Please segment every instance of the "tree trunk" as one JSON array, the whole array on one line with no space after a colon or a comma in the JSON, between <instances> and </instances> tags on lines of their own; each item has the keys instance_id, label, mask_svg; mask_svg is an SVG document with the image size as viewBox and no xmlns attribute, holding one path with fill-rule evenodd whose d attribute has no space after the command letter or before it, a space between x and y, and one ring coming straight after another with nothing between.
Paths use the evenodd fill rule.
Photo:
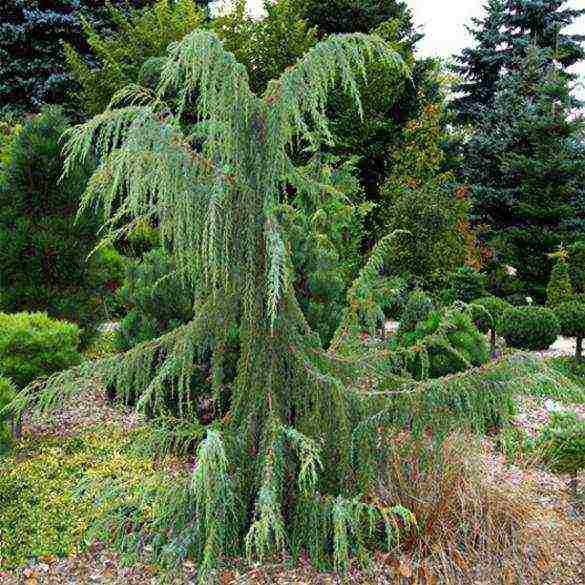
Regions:
<instances>
[{"instance_id":1,"label":"tree trunk","mask_svg":"<svg viewBox=\"0 0 585 585\"><path fill-rule=\"evenodd\" d=\"M583 344L583 337L577 337L576 344L576 351L575 355L577 363L578 362L582 362L583 360L582 354Z\"/></svg>"},{"instance_id":2,"label":"tree trunk","mask_svg":"<svg viewBox=\"0 0 585 585\"><path fill-rule=\"evenodd\" d=\"M490 331L490 343L491 355L492 359L496 359L496 339L497 341L496 331L494 327L492 327Z\"/></svg>"}]
</instances>

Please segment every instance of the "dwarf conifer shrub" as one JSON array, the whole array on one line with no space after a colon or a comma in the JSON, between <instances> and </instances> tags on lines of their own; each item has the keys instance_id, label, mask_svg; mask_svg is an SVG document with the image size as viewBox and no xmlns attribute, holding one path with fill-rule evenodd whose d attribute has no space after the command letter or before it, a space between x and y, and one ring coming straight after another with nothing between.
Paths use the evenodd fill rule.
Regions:
<instances>
[{"instance_id":1,"label":"dwarf conifer shrub","mask_svg":"<svg viewBox=\"0 0 585 585\"><path fill-rule=\"evenodd\" d=\"M414 290L408 297L400 315L400 332L403 333L414 330L419 322L424 321L435 308L432 299L424 292L420 290Z\"/></svg>"},{"instance_id":2,"label":"dwarf conifer shrub","mask_svg":"<svg viewBox=\"0 0 585 585\"><path fill-rule=\"evenodd\" d=\"M568 260L571 279L576 293L585 293L585 241L578 241L568 247L569 260Z\"/></svg>"},{"instance_id":3,"label":"dwarf conifer shrub","mask_svg":"<svg viewBox=\"0 0 585 585\"><path fill-rule=\"evenodd\" d=\"M475 269L468 266L462 266L447 275L447 284L441 295L442 301L447 304L452 303L456 301L469 302L482 297L486 295L487 277Z\"/></svg>"},{"instance_id":4,"label":"dwarf conifer shrub","mask_svg":"<svg viewBox=\"0 0 585 585\"><path fill-rule=\"evenodd\" d=\"M569 268L566 262L561 260L553 268L547 288L547 306L553 308L567 300L573 295L573 288Z\"/></svg>"},{"instance_id":5,"label":"dwarf conifer shrub","mask_svg":"<svg viewBox=\"0 0 585 585\"><path fill-rule=\"evenodd\" d=\"M482 365L490 358L486 339L478 330L465 310L453 308L442 311L433 311L418 322L413 330L405 331L399 330L397 338L391 341L391 348L398 350L407 350L404 354L404 365L416 379L435 378L462 371L474 366Z\"/></svg>"},{"instance_id":6,"label":"dwarf conifer shrub","mask_svg":"<svg viewBox=\"0 0 585 585\"><path fill-rule=\"evenodd\" d=\"M553 471L561 473L575 473L585 468L585 420L578 418L575 413L567 412L565 413L555 413L536 441L535 446L540 452L542 459Z\"/></svg>"},{"instance_id":7,"label":"dwarf conifer shrub","mask_svg":"<svg viewBox=\"0 0 585 585\"><path fill-rule=\"evenodd\" d=\"M193 318L194 300L193 288L186 285L176 273L176 266L171 257L160 248L146 252L142 260L134 260L129 263L124 284L118 292L119 301L128 312L122 321L117 336L116 344L119 350L125 351L143 342L158 338L163 334L189 322Z\"/></svg>"},{"instance_id":8,"label":"dwarf conifer shrub","mask_svg":"<svg viewBox=\"0 0 585 585\"><path fill-rule=\"evenodd\" d=\"M497 334L501 331L503 324L503 318L506 311L512 306L504 300L494 296L487 296L472 301L471 306L472 315L474 323L481 332L486 334L490 331L490 341L492 354L495 350Z\"/></svg>"},{"instance_id":9,"label":"dwarf conifer shrub","mask_svg":"<svg viewBox=\"0 0 585 585\"><path fill-rule=\"evenodd\" d=\"M553 310L542 307L524 306L526 307L516 307L509 309L504 313L503 320L502 334L509 346L519 349L536 350L545 350L556 341L560 333L560 323Z\"/></svg>"},{"instance_id":10,"label":"dwarf conifer shrub","mask_svg":"<svg viewBox=\"0 0 585 585\"><path fill-rule=\"evenodd\" d=\"M77 325L49 318L45 313L25 313L8 314L0 313L0 375L11 379L20 390L38 378L49 375L80 363L80 354L78 350L80 339L80 331Z\"/></svg>"},{"instance_id":11,"label":"dwarf conifer shrub","mask_svg":"<svg viewBox=\"0 0 585 585\"><path fill-rule=\"evenodd\" d=\"M96 323L107 319L106 300L118 284L115 267L120 262L105 250L88 260L88 256L97 243L97 233L100 223L99 217L91 211L76 217L80 200L92 168L91 156L82 163L70 168L70 173L61 181L64 169L65 157L61 140L69 125L68 119L59 107L47 107L40 114L28 120L12 142L10 149L10 160L6 168L4 180L0 182L0 289L2 293L3 311L45 311L52 316L76 322L84 328L84 339Z\"/></svg>"},{"instance_id":12,"label":"dwarf conifer shrub","mask_svg":"<svg viewBox=\"0 0 585 585\"><path fill-rule=\"evenodd\" d=\"M564 302L555 308L555 312L558 318L560 325L560 329L562 336L571 337L576 339L576 351L575 356L577 361L582 361L583 345L583 340L585 337L585 303L572 300Z\"/></svg>"}]
</instances>

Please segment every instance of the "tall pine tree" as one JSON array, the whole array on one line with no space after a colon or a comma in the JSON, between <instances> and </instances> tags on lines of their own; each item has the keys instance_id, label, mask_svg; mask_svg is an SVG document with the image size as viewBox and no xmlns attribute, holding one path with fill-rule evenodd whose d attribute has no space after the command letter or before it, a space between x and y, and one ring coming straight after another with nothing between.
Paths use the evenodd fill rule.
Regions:
<instances>
[{"instance_id":1,"label":"tall pine tree","mask_svg":"<svg viewBox=\"0 0 585 585\"><path fill-rule=\"evenodd\" d=\"M483 222L489 225L489 237L500 259L516 267L530 294L543 301L550 268L548 255L563 241L569 241L584 233L585 209L585 147L582 141L583 118L573 116L577 101L572 97L570 80L552 63L550 50L532 46L524 59L516 61L498 83L492 108L483 109L478 119L478 130L464 147L465 174L472 187L475 210Z\"/></svg>"},{"instance_id":2,"label":"tall pine tree","mask_svg":"<svg viewBox=\"0 0 585 585\"><path fill-rule=\"evenodd\" d=\"M468 123L476 121L481 108L490 105L494 99L496 85L506 60L505 53L501 50L504 37L503 28L505 21L505 0L488 0L485 10L487 15L482 19L476 18L472 19L473 26L467 28L474 42L474 46L463 49L462 54L455 56L456 64L453 68L455 73L461 77L462 81L454 86L453 90L458 96L453 100L452 107L456 110L459 122Z\"/></svg>"},{"instance_id":3,"label":"tall pine tree","mask_svg":"<svg viewBox=\"0 0 585 585\"><path fill-rule=\"evenodd\" d=\"M565 34L566 29L580 17L585 15L585 9L572 9L568 7L569 0L489 0L484 7L486 14L483 19L473 19L473 26L468 28L475 46L466 48L456 58L455 72L463 79L454 89L461 94L452 103L460 122L476 122L482 107L492 106L498 81L503 73L525 56L530 45L549 50L557 63L564 71L585 57L585 50L582 45L585 35Z\"/></svg>"},{"instance_id":4,"label":"tall pine tree","mask_svg":"<svg viewBox=\"0 0 585 585\"><path fill-rule=\"evenodd\" d=\"M145 7L155 0L4 0L0 4L0 110L36 111L44 104L62 104L73 80L66 70L62 43L66 42L83 55L88 57L89 49L82 26L82 17L87 19L98 32L107 33L113 29L108 4L116 5L125 10ZM200 6L207 6L209 0L199 0Z\"/></svg>"}]
</instances>

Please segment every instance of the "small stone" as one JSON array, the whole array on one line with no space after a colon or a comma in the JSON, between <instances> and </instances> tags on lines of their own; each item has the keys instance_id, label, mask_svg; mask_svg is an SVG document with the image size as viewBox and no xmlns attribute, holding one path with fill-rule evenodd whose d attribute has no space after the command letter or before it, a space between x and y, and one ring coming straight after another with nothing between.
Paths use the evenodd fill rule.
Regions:
<instances>
[{"instance_id":1,"label":"small stone","mask_svg":"<svg viewBox=\"0 0 585 585\"><path fill-rule=\"evenodd\" d=\"M553 400L549 399L547 399L544 404L545 407L548 412L558 412L563 410L563 406Z\"/></svg>"}]
</instances>

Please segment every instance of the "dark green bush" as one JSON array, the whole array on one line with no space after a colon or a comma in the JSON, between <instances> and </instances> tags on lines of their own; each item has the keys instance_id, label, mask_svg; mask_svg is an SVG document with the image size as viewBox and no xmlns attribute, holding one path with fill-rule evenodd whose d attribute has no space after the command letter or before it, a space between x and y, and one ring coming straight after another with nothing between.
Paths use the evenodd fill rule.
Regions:
<instances>
[{"instance_id":1,"label":"dark green bush","mask_svg":"<svg viewBox=\"0 0 585 585\"><path fill-rule=\"evenodd\" d=\"M578 418L576 414L571 412L556 413L552 416L550 421L536 441L536 446L540 451L544 461L553 471L561 473L575 473L585 468L585 420Z\"/></svg>"},{"instance_id":2,"label":"dark green bush","mask_svg":"<svg viewBox=\"0 0 585 585\"><path fill-rule=\"evenodd\" d=\"M502 334L509 346L519 349L536 350L544 350L554 343L560 334L560 325L558 319L552 310L542 307L524 306L526 307L514 307L504 312Z\"/></svg>"},{"instance_id":3,"label":"dark green bush","mask_svg":"<svg viewBox=\"0 0 585 585\"><path fill-rule=\"evenodd\" d=\"M11 433L7 414L2 412L15 397L16 393L16 389L13 383L7 378L0 376L0 455L4 452L10 443Z\"/></svg>"},{"instance_id":4,"label":"dark green bush","mask_svg":"<svg viewBox=\"0 0 585 585\"><path fill-rule=\"evenodd\" d=\"M408 296L400 317L400 325L399 330L401 334L415 329L418 323L425 320L434 309L434 304L432 300L427 294L420 290L415 290Z\"/></svg>"},{"instance_id":5,"label":"dark green bush","mask_svg":"<svg viewBox=\"0 0 585 585\"><path fill-rule=\"evenodd\" d=\"M0 313L0 375L11 379L20 390L39 377L48 375L78 364L81 358L78 349L80 341L80 332L78 326L72 323L51 319L44 313L26 313L8 314Z\"/></svg>"},{"instance_id":6,"label":"dark green bush","mask_svg":"<svg viewBox=\"0 0 585 585\"><path fill-rule=\"evenodd\" d=\"M89 333L94 324L107 318L105 307L116 277L104 268L112 263L101 252L88 261L88 256L96 244L100 218L94 214L86 214L76 220L80 198L85 188L90 167L76 169L62 181L64 161L61 137L70 124L60 108L45 108L41 114L28 120L11 144L10 159L5 175L5 180L0 183L0 289L3 293L3 309L10 312L46 310L49 315L77 322Z\"/></svg>"},{"instance_id":7,"label":"dark green bush","mask_svg":"<svg viewBox=\"0 0 585 585\"><path fill-rule=\"evenodd\" d=\"M391 340L391 348L395 349L404 348L413 350L410 354L406 356L405 364L409 372L417 379L424 378L425 361L428 356L428 368L427 377L436 378L463 371L473 366L478 366L487 362L489 358L489 349L486 339L476 328L466 311L452 308L441 311L432 311L422 320L417 323L414 330L404 331L400 329L395 340Z\"/></svg>"},{"instance_id":8,"label":"dark green bush","mask_svg":"<svg viewBox=\"0 0 585 585\"><path fill-rule=\"evenodd\" d=\"M504 300L494 296L487 296L472 301L471 305L472 317L475 324L480 331L486 334L490 331L490 341L492 353L496 348L496 344L497 334L501 331L503 324L503 315L508 309L512 308L510 304Z\"/></svg>"},{"instance_id":9,"label":"dark green bush","mask_svg":"<svg viewBox=\"0 0 585 585\"><path fill-rule=\"evenodd\" d=\"M159 248L146 253L143 259L130 261L128 265L125 283L118 293L119 302L128 310L126 317L122 320L117 340L118 350L125 351L140 343L154 339L178 326L189 322L193 317L194 296L191 291L174 272L175 268L172 261L164 251Z\"/></svg>"},{"instance_id":10,"label":"dark green bush","mask_svg":"<svg viewBox=\"0 0 585 585\"><path fill-rule=\"evenodd\" d=\"M441 300L446 304L450 304L456 301L468 302L486 296L487 276L468 266L462 266L453 272L449 273L447 279L447 284L441 294Z\"/></svg>"},{"instance_id":11,"label":"dark green bush","mask_svg":"<svg viewBox=\"0 0 585 585\"><path fill-rule=\"evenodd\" d=\"M567 337L572 337L576 339L576 357L579 362L582 358L582 347L585 336L585 303L577 302L570 300L559 305L555 308L555 312L558 318L560 325L561 334Z\"/></svg>"},{"instance_id":12,"label":"dark green bush","mask_svg":"<svg viewBox=\"0 0 585 585\"><path fill-rule=\"evenodd\" d=\"M505 312L513 307L509 303L504 300L494 296L486 296L472 301L471 305L472 309L473 319L477 327L481 332L486 333L490 330L500 332L503 322L503 317Z\"/></svg>"}]
</instances>

